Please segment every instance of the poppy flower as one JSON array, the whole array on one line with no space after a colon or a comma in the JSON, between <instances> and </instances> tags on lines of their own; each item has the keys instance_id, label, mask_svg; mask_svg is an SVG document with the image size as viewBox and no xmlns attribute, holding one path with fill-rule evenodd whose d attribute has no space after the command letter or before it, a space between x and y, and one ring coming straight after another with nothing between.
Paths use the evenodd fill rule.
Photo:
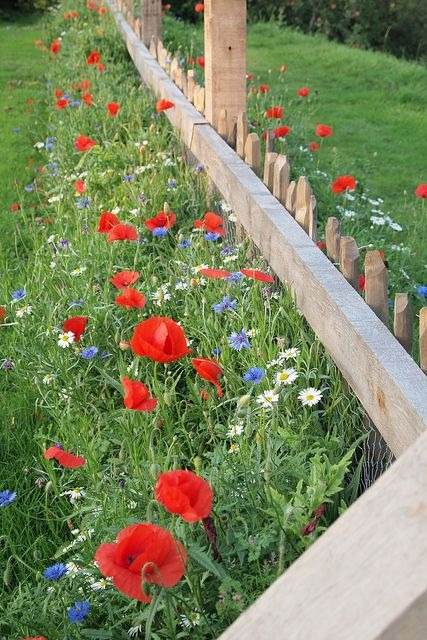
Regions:
<instances>
[{"instance_id":1,"label":"poppy flower","mask_svg":"<svg viewBox=\"0 0 427 640\"><path fill-rule=\"evenodd\" d=\"M270 119L280 119L284 116L284 111L283 107L279 106L275 106L268 108L265 113L265 116Z\"/></svg>"},{"instance_id":2,"label":"poppy flower","mask_svg":"<svg viewBox=\"0 0 427 640\"><path fill-rule=\"evenodd\" d=\"M146 302L145 296L137 290L130 287L125 287L122 291L115 299L115 303L120 306L130 309L131 308L137 308L141 309L145 306Z\"/></svg>"},{"instance_id":3,"label":"poppy flower","mask_svg":"<svg viewBox=\"0 0 427 640\"><path fill-rule=\"evenodd\" d=\"M92 106L93 104L93 98L92 94L88 93L86 93L82 95L82 100L86 106Z\"/></svg>"},{"instance_id":4,"label":"poppy flower","mask_svg":"<svg viewBox=\"0 0 427 640\"><path fill-rule=\"evenodd\" d=\"M170 588L176 585L184 575L187 556L185 549L180 542L176 541L168 531L156 525L145 523L137 523L129 526L119 532L115 543L107 543L100 545L95 554L95 559L102 575L112 578L113 584L120 592L129 597L145 603L151 602L151 597L144 592L144 583L156 584L162 587Z\"/></svg>"},{"instance_id":5,"label":"poppy flower","mask_svg":"<svg viewBox=\"0 0 427 640\"><path fill-rule=\"evenodd\" d=\"M46 460L55 459L59 464L65 468L71 469L78 468L84 466L86 462L85 458L63 450L61 446L56 445L48 448L44 453L44 457Z\"/></svg>"},{"instance_id":6,"label":"poppy flower","mask_svg":"<svg viewBox=\"0 0 427 640\"><path fill-rule=\"evenodd\" d=\"M50 50L52 54L57 55L61 50L61 41L58 39L56 39L52 41L50 45Z\"/></svg>"},{"instance_id":7,"label":"poppy flower","mask_svg":"<svg viewBox=\"0 0 427 640\"><path fill-rule=\"evenodd\" d=\"M100 62L97 66L97 70L102 73L104 72L106 67L105 68L105 64L101 63Z\"/></svg>"},{"instance_id":8,"label":"poppy flower","mask_svg":"<svg viewBox=\"0 0 427 640\"><path fill-rule=\"evenodd\" d=\"M61 110L67 107L69 103L69 100L65 98L60 98L56 101L55 106L55 108L59 110Z\"/></svg>"},{"instance_id":9,"label":"poppy flower","mask_svg":"<svg viewBox=\"0 0 427 640\"><path fill-rule=\"evenodd\" d=\"M77 151L82 152L87 152L93 147L97 145L96 141L84 135L80 135L78 136L77 136L74 142L74 147Z\"/></svg>"},{"instance_id":10,"label":"poppy flower","mask_svg":"<svg viewBox=\"0 0 427 640\"><path fill-rule=\"evenodd\" d=\"M91 85L91 81L87 79L84 79L77 84L77 90L78 88L81 92L85 91L88 91Z\"/></svg>"},{"instance_id":11,"label":"poppy flower","mask_svg":"<svg viewBox=\"0 0 427 640\"><path fill-rule=\"evenodd\" d=\"M207 518L211 512L212 508L213 492L208 482L194 473L188 470L175 470L166 472L160 474L155 487L155 498L161 504L171 513L180 515L186 522L195 522Z\"/></svg>"},{"instance_id":12,"label":"poppy flower","mask_svg":"<svg viewBox=\"0 0 427 640\"><path fill-rule=\"evenodd\" d=\"M157 405L157 400L150 396L149 390L147 388L142 382L129 379L128 377L123 377L121 381L124 391L124 403L125 407L132 410L149 412L154 410Z\"/></svg>"},{"instance_id":13,"label":"poppy flower","mask_svg":"<svg viewBox=\"0 0 427 640\"><path fill-rule=\"evenodd\" d=\"M156 112L158 113L172 108L176 105L173 102L166 99L161 99L156 102Z\"/></svg>"},{"instance_id":14,"label":"poppy flower","mask_svg":"<svg viewBox=\"0 0 427 640\"><path fill-rule=\"evenodd\" d=\"M314 141L313 141L309 143L308 147L311 152L315 152L319 150L320 149L320 145L318 142Z\"/></svg>"},{"instance_id":15,"label":"poppy flower","mask_svg":"<svg viewBox=\"0 0 427 640\"><path fill-rule=\"evenodd\" d=\"M203 56L198 56L196 59L196 64L203 69L204 69L205 65L205 57Z\"/></svg>"},{"instance_id":16,"label":"poppy flower","mask_svg":"<svg viewBox=\"0 0 427 640\"><path fill-rule=\"evenodd\" d=\"M203 13L204 11L204 4L202 3L196 3L194 7L195 12L198 13Z\"/></svg>"},{"instance_id":17,"label":"poppy flower","mask_svg":"<svg viewBox=\"0 0 427 640\"><path fill-rule=\"evenodd\" d=\"M290 127L284 125L274 129L273 132L274 138L279 138L286 137L291 131Z\"/></svg>"},{"instance_id":18,"label":"poppy flower","mask_svg":"<svg viewBox=\"0 0 427 640\"><path fill-rule=\"evenodd\" d=\"M108 242L121 241L127 240L134 241L138 239L138 233L136 228L132 225L119 223L114 226L109 230L107 234L107 238Z\"/></svg>"},{"instance_id":19,"label":"poppy flower","mask_svg":"<svg viewBox=\"0 0 427 640\"><path fill-rule=\"evenodd\" d=\"M189 351L185 334L182 328L173 320L167 317L154 316L139 323L135 328L130 344L133 353L140 356L144 356L154 361L165 363L177 360L187 355Z\"/></svg>"},{"instance_id":20,"label":"poppy flower","mask_svg":"<svg viewBox=\"0 0 427 640\"><path fill-rule=\"evenodd\" d=\"M5 307L1 306L0 307L0 322L4 320L7 314L7 311Z\"/></svg>"},{"instance_id":21,"label":"poppy flower","mask_svg":"<svg viewBox=\"0 0 427 640\"><path fill-rule=\"evenodd\" d=\"M86 62L89 65L93 65L98 64L101 60L101 54L97 51L95 50L91 52L87 55Z\"/></svg>"},{"instance_id":22,"label":"poppy flower","mask_svg":"<svg viewBox=\"0 0 427 640\"><path fill-rule=\"evenodd\" d=\"M121 289L128 287L133 284L138 280L140 275L139 272L133 271L123 271L117 273L111 277L110 281L116 288Z\"/></svg>"},{"instance_id":23,"label":"poppy flower","mask_svg":"<svg viewBox=\"0 0 427 640\"><path fill-rule=\"evenodd\" d=\"M209 359L203 358L192 359L192 364L198 375L202 378L212 383L215 387L217 391L218 397L222 397L223 393L220 385L218 381L223 372L222 368L214 361Z\"/></svg>"},{"instance_id":24,"label":"poppy flower","mask_svg":"<svg viewBox=\"0 0 427 640\"><path fill-rule=\"evenodd\" d=\"M54 95L57 99L62 97L64 92L61 89L57 88L54 91Z\"/></svg>"},{"instance_id":25,"label":"poppy flower","mask_svg":"<svg viewBox=\"0 0 427 640\"><path fill-rule=\"evenodd\" d=\"M110 117L116 117L120 109L120 104L116 102L108 102L106 106L108 113Z\"/></svg>"},{"instance_id":26,"label":"poppy flower","mask_svg":"<svg viewBox=\"0 0 427 640\"><path fill-rule=\"evenodd\" d=\"M86 185L84 181L84 180L79 179L74 182L74 188L77 193L83 194L86 190Z\"/></svg>"},{"instance_id":27,"label":"poppy flower","mask_svg":"<svg viewBox=\"0 0 427 640\"><path fill-rule=\"evenodd\" d=\"M258 92L262 94L265 94L269 92L270 90L270 89L269 85L265 84L261 84L258 88Z\"/></svg>"},{"instance_id":28,"label":"poppy flower","mask_svg":"<svg viewBox=\"0 0 427 640\"><path fill-rule=\"evenodd\" d=\"M311 90L307 87L302 87L297 90L297 95L301 97L306 97L309 95L310 91Z\"/></svg>"},{"instance_id":29,"label":"poppy flower","mask_svg":"<svg viewBox=\"0 0 427 640\"><path fill-rule=\"evenodd\" d=\"M202 219L195 220L194 224L194 228L199 228L203 229L208 232L216 233L224 237L225 231L223 227L224 222L222 217L217 214L213 212L206 212Z\"/></svg>"},{"instance_id":30,"label":"poppy flower","mask_svg":"<svg viewBox=\"0 0 427 640\"><path fill-rule=\"evenodd\" d=\"M271 275L258 270L252 269L241 269L241 273L247 277L255 280L267 283L273 283L275 279Z\"/></svg>"},{"instance_id":31,"label":"poppy flower","mask_svg":"<svg viewBox=\"0 0 427 640\"><path fill-rule=\"evenodd\" d=\"M12 203L9 208L11 212L16 212L20 210L21 209L21 205L18 203Z\"/></svg>"},{"instance_id":32,"label":"poppy flower","mask_svg":"<svg viewBox=\"0 0 427 640\"><path fill-rule=\"evenodd\" d=\"M329 137L333 134L333 130L330 126L322 124L318 124L316 127L315 131L315 135L322 138Z\"/></svg>"},{"instance_id":33,"label":"poppy flower","mask_svg":"<svg viewBox=\"0 0 427 640\"><path fill-rule=\"evenodd\" d=\"M323 240L320 240L316 241L316 244L319 249L323 251L326 250L326 242Z\"/></svg>"},{"instance_id":34,"label":"poppy flower","mask_svg":"<svg viewBox=\"0 0 427 640\"><path fill-rule=\"evenodd\" d=\"M358 287L360 291L364 291L365 289L365 276L363 275L359 275L358 280Z\"/></svg>"},{"instance_id":35,"label":"poppy flower","mask_svg":"<svg viewBox=\"0 0 427 640\"><path fill-rule=\"evenodd\" d=\"M200 269L198 273L206 277L213 279L224 279L230 276L231 272L223 269L219 269L203 268L205 269Z\"/></svg>"},{"instance_id":36,"label":"poppy flower","mask_svg":"<svg viewBox=\"0 0 427 640\"><path fill-rule=\"evenodd\" d=\"M66 320L63 324L63 329L64 333L69 332L73 332L74 336L76 342L79 342L85 330L88 323L88 318L84 316L75 316Z\"/></svg>"},{"instance_id":37,"label":"poppy flower","mask_svg":"<svg viewBox=\"0 0 427 640\"><path fill-rule=\"evenodd\" d=\"M105 211L100 214L98 221L98 226L97 231L100 233L108 233L112 228L120 223L120 221L116 214L108 211Z\"/></svg>"},{"instance_id":38,"label":"poppy flower","mask_svg":"<svg viewBox=\"0 0 427 640\"><path fill-rule=\"evenodd\" d=\"M172 228L176 221L176 214L172 211L164 212L166 211L160 211L153 217L149 219L144 222L145 227L152 231L156 228L164 228L168 229Z\"/></svg>"},{"instance_id":39,"label":"poppy flower","mask_svg":"<svg viewBox=\"0 0 427 640\"><path fill-rule=\"evenodd\" d=\"M336 194L341 193L348 190L353 191L356 187L356 179L351 175L344 175L340 176L333 181L331 185L331 191Z\"/></svg>"},{"instance_id":40,"label":"poppy flower","mask_svg":"<svg viewBox=\"0 0 427 640\"><path fill-rule=\"evenodd\" d=\"M422 183L418 185L415 191L415 196L419 198L423 198L423 199L427 198L427 183Z\"/></svg>"}]
</instances>

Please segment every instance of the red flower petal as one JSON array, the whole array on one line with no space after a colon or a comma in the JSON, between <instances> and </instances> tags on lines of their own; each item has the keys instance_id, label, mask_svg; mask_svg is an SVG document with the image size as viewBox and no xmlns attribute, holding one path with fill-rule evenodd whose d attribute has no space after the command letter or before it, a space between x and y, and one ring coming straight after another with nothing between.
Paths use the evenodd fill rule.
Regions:
<instances>
[{"instance_id":1,"label":"red flower petal","mask_svg":"<svg viewBox=\"0 0 427 640\"><path fill-rule=\"evenodd\" d=\"M154 410L157 405L157 401L155 398L151 397L148 388L141 382L132 380L125 376L121 381L125 392L124 399L124 404L126 408L138 411L144 411L148 412Z\"/></svg>"},{"instance_id":2,"label":"red flower petal","mask_svg":"<svg viewBox=\"0 0 427 640\"><path fill-rule=\"evenodd\" d=\"M157 101L156 106L156 110L159 114L159 112L167 110L172 108L176 105L173 102L166 99L161 99Z\"/></svg>"},{"instance_id":3,"label":"red flower petal","mask_svg":"<svg viewBox=\"0 0 427 640\"><path fill-rule=\"evenodd\" d=\"M132 350L136 355L145 356L152 360L165 363L174 361L188 354L187 340L183 330L176 322L169 318L154 316L136 325L130 344Z\"/></svg>"},{"instance_id":4,"label":"red flower petal","mask_svg":"<svg viewBox=\"0 0 427 640\"><path fill-rule=\"evenodd\" d=\"M109 279L110 281L116 288L121 289L125 288L133 284L138 280L140 275L139 272L133 271L123 271L117 273Z\"/></svg>"},{"instance_id":5,"label":"red flower petal","mask_svg":"<svg viewBox=\"0 0 427 640\"><path fill-rule=\"evenodd\" d=\"M63 449L57 446L53 446L44 451L44 458L48 460L51 459L55 459L59 464L65 468L71 469L78 468L85 465L86 461L84 457L78 456L69 452L64 451Z\"/></svg>"},{"instance_id":6,"label":"red flower petal","mask_svg":"<svg viewBox=\"0 0 427 640\"><path fill-rule=\"evenodd\" d=\"M213 492L208 482L190 471L186 470L175 470L160 474L155 489L155 494L156 500L166 508L170 513L179 514L186 522L195 522L208 517L212 509Z\"/></svg>"},{"instance_id":7,"label":"red flower petal","mask_svg":"<svg viewBox=\"0 0 427 640\"><path fill-rule=\"evenodd\" d=\"M138 233L136 228L132 225L119 223L114 226L108 231L107 238L108 242L128 240L133 241L138 239Z\"/></svg>"},{"instance_id":8,"label":"red flower petal","mask_svg":"<svg viewBox=\"0 0 427 640\"><path fill-rule=\"evenodd\" d=\"M241 269L241 273L247 277L255 280L267 283L273 283L275 279L271 275L258 270L252 269Z\"/></svg>"},{"instance_id":9,"label":"red flower petal","mask_svg":"<svg viewBox=\"0 0 427 640\"><path fill-rule=\"evenodd\" d=\"M120 306L127 308L137 308L141 309L145 306L146 302L145 296L137 290L130 287L125 287L122 291L115 299L115 303Z\"/></svg>"},{"instance_id":10,"label":"red flower petal","mask_svg":"<svg viewBox=\"0 0 427 640\"><path fill-rule=\"evenodd\" d=\"M212 383L215 387L217 391L218 396L221 397L223 393L218 381L221 376L223 372L222 368L213 360L204 358L197 358L192 360L192 364L194 368L200 377Z\"/></svg>"},{"instance_id":11,"label":"red flower petal","mask_svg":"<svg viewBox=\"0 0 427 640\"><path fill-rule=\"evenodd\" d=\"M105 233L109 232L112 228L120 223L119 218L113 212L105 211L100 214L98 221L98 226L97 231L100 233Z\"/></svg>"},{"instance_id":12,"label":"red flower petal","mask_svg":"<svg viewBox=\"0 0 427 640\"><path fill-rule=\"evenodd\" d=\"M80 341L81 337L85 330L88 322L88 318L83 316L75 316L66 320L63 324L63 332L71 332L74 334L76 343Z\"/></svg>"},{"instance_id":13,"label":"red flower petal","mask_svg":"<svg viewBox=\"0 0 427 640\"><path fill-rule=\"evenodd\" d=\"M203 268L198 271L198 273L208 278L215 279L224 279L231 275L231 272L223 269Z\"/></svg>"}]
</instances>

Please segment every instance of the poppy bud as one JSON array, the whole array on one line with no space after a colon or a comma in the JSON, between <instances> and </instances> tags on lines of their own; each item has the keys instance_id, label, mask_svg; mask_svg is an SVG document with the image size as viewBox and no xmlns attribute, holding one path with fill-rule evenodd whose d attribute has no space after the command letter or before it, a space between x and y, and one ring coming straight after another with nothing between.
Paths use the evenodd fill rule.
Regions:
<instances>
[{"instance_id":1,"label":"poppy bud","mask_svg":"<svg viewBox=\"0 0 427 640\"><path fill-rule=\"evenodd\" d=\"M161 466L156 463L152 463L150 466L150 474L154 480L157 480L158 475L161 473Z\"/></svg>"},{"instance_id":2,"label":"poppy bud","mask_svg":"<svg viewBox=\"0 0 427 640\"><path fill-rule=\"evenodd\" d=\"M52 481L49 480L46 484L45 487L45 491L46 493L50 492L50 491L52 487Z\"/></svg>"},{"instance_id":3,"label":"poppy bud","mask_svg":"<svg viewBox=\"0 0 427 640\"><path fill-rule=\"evenodd\" d=\"M193 460L193 461L195 472L198 475L200 475L202 467L202 460L200 456L196 456Z\"/></svg>"}]
</instances>

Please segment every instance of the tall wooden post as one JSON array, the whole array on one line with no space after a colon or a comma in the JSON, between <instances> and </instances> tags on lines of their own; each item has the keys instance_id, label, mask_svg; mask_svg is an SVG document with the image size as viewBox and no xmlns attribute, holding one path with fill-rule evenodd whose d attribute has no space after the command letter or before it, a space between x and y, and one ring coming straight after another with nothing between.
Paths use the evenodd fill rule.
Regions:
<instances>
[{"instance_id":1,"label":"tall wooden post","mask_svg":"<svg viewBox=\"0 0 427 640\"><path fill-rule=\"evenodd\" d=\"M142 26L142 40L146 48L150 46L152 35L158 40L161 40L162 30L162 4L161 0L142 0L141 12Z\"/></svg>"},{"instance_id":2,"label":"tall wooden post","mask_svg":"<svg viewBox=\"0 0 427 640\"><path fill-rule=\"evenodd\" d=\"M237 121L238 116L246 111L246 0L204 0L205 67L205 117L217 129L221 110L225 109L227 113L228 131L232 131Z\"/></svg>"}]
</instances>

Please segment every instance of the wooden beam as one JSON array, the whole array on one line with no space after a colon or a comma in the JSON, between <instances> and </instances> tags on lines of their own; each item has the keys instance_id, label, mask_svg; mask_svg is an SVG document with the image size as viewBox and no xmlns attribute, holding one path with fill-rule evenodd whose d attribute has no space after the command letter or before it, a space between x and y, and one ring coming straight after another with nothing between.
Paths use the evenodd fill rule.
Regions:
<instances>
[{"instance_id":1,"label":"wooden beam","mask_svg":"<svg viewBox=\"0 0 427 640\"><path fill-rule=\"evenodd\" d=\"M221 109L226 109L228 121L228 130L230 131L239 114L246 111L246 0L205 0L204 5L205 79L205 110L207 120L217 129Z\"/></svg>"},{"instance_id":2,"label":"wooden beam","mask_svg":"<svg viewBox=\"0 0 427 640\"><path fill-rule=\"evenodd\" d=\"M394 335L399 342L408 353L411 353L412 347L412 336L413 318L411 302L408 293L398 293L395 295L394 312Z\"/></svg>"},{"instance_id":3,"label":"wooden beam","mask_svg":"<svg viewBox=\"0 0 427 640\"><path fill-rule=\"evenodd\" d=\"M427 624L427 573L426 569L427 547L427 434L425 434L396 462L301 556L284 573L269 589L220 636L220 640L375 640L425 640Z\"/></svg>"},{"instance_id":4,"label":"wooden beam","mask_svg":"<svg viewBox=\"0 0 427 640\"><path fill-rule=\"evenodd\" d=\"M142 0L141 12L142 28L142 40L145 46L149 48L152 36L154 36L158 40L162 38L162 4L161 0Z\"/></svg>"},{"instance_id":5,"label":"wooden beam","mask_svg":"<svg viewBox=\"0 0 427 640\"><path fill-rule=\"evenodd\" d=\"M427 430L427 378L398 342L348 283L250 169L207 123L172 82L125 22L122 15L113 9L112 13L125 40L129 52L143 80L154 92L158 98L169 98L176 106L164 112L185 144L204 167L219 191L235 212L239 222L266 259L280 280L292 288L299 309L332 357L394 454L398 456L422 433Z\"/></svg>"}]
</instances>

